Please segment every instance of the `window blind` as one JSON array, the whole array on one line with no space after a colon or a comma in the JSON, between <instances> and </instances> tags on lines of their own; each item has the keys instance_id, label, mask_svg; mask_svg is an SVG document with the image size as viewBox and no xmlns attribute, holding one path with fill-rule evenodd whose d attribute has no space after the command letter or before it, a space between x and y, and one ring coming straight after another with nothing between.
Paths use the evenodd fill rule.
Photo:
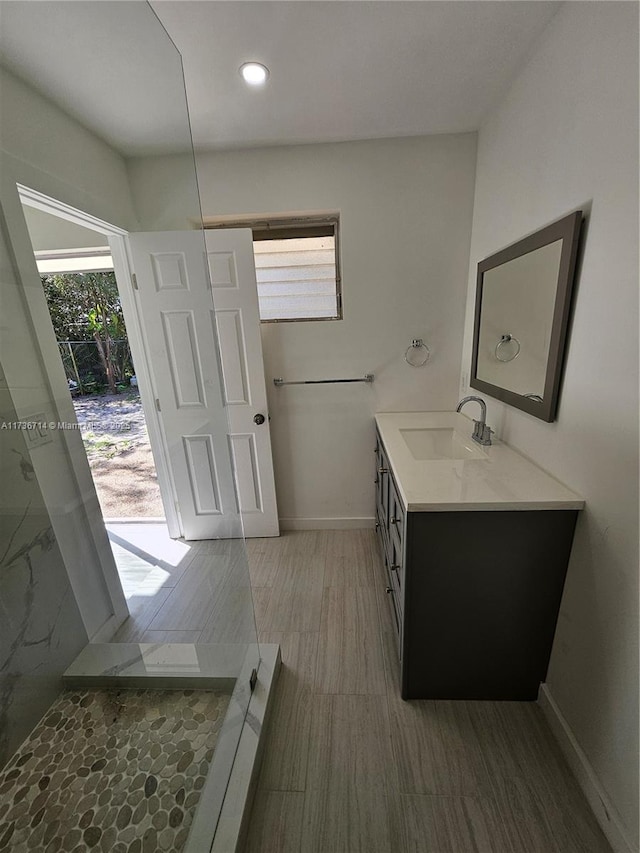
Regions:
<instances>
[{"instance_id":1,"label":"window blind","mask_svg":"<svg viewBox=\"0 0 640 853\"><path fill-rule=\"evenodd\" d=\"M277 239L261 234L261 239L254 240L254 251L260 316L260 320L335 319L340 316L336 275L336 257L335 236L331 235Z\"/></svg>"}]
</instances>

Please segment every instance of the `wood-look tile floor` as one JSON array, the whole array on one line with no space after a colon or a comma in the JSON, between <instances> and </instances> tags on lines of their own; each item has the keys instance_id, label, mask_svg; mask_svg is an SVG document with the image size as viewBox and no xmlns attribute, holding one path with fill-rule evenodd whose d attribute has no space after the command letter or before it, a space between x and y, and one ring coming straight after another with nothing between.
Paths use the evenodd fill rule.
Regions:
<instances>
[{"instance_id":1,"label":"wood-look tile floor","mask_svg":"<svg viewBox=\"0 0 640 853\"><path fill-rule=\"evenodd\" d=\"M369 530L291 532L276 539L248 540L247 547L260 641L280 643L283 663L266 738L264 759L250 823L245 853L488 853L612 853L535 703L454 701L402 701L399 694L397 654L374 533Z\"/></svg>"},{"instance_id":2,"label":"wood-look tile floor","mask_svg":"<svg viewBox=\"0 0 640 853\"><path fill-rule=\"evenodd\" d=\"M111 530L116 559L132 614L113 640L123 642L255 642L254 607L260 642L279 642L283 659L245 853L612 853L535 703L401 701L399 689L399 666L394 633L375 536L373 530L288 532L278 538L247 540L246 547L236 540L189 543L169 540L165 530L123 525Z\"/></svg>"},{"instance_id":3,"label":"wood-look tile floor","mask_svg":"<svg viewBox=\"0 0 640 853\"><path fill-rule=\"evenodd\" d=\"M111 642L251 644L256 642L256 629L245 543L241 540L216 540L190 541L169 539L166 524L134 523L126 522L107 525L116 564L131 615L120 628Z\"/></svg>"}]
</instances>

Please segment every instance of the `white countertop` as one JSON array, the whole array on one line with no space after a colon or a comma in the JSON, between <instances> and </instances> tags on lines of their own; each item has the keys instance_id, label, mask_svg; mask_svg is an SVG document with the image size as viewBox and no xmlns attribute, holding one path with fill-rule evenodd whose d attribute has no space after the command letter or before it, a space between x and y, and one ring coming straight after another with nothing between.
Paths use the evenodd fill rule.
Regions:
<instances>
[{"instance_id":1,"label":"white countertop","mask_svg":"<svg viewBox=\"0 0 640 853\"><path fill-rule=\"evenodd\" d=\"M410 412L406 413L379 413L375 418L406 511L524 510L563 509L583 509L584 500L534 463L498 439L490 447L483 447L470 440L474 422L463 413L447 412ZM416 459L403 436L403 431L454 428L458 440L477 458L454 459Z\"/></svg>"}]
</instances>

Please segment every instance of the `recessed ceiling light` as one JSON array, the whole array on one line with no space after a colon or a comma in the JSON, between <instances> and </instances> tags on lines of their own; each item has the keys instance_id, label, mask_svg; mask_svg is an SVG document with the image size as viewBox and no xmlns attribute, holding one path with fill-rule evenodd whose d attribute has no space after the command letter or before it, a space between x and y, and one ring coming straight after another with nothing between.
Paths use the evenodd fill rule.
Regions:
<instances>
[{"instance_id":1,"label":"recessed ceiling light","mask_svg":"<svg viewBox=\"0 0 640 853\"><path fill-rule=\"evenodd\" d=\"M260 86L265 84L269 76L269 69L265 66L256 62L247 62L240 67L239 71L246 83L252 86Z\"/></svg>"}]
</instances>

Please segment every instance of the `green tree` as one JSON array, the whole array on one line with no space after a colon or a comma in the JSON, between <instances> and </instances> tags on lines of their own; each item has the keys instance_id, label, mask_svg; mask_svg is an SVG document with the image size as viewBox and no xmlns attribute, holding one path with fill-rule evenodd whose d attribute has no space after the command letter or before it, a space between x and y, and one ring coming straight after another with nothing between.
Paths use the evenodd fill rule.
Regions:
<instances>
[{"instance_id":1,"label":"green tree","mask_svg":"<svg viewBox=\"0 0 640 853\"><path fill-rule=\"evenodd\" d=\"M114 272L98 272L78 274L58 274L41 277L57 340L95 341L100 361L105 372L109 388L112 393L117 393L113 341L126 338L126 329Z\"/></svg>"}]
</instances>

